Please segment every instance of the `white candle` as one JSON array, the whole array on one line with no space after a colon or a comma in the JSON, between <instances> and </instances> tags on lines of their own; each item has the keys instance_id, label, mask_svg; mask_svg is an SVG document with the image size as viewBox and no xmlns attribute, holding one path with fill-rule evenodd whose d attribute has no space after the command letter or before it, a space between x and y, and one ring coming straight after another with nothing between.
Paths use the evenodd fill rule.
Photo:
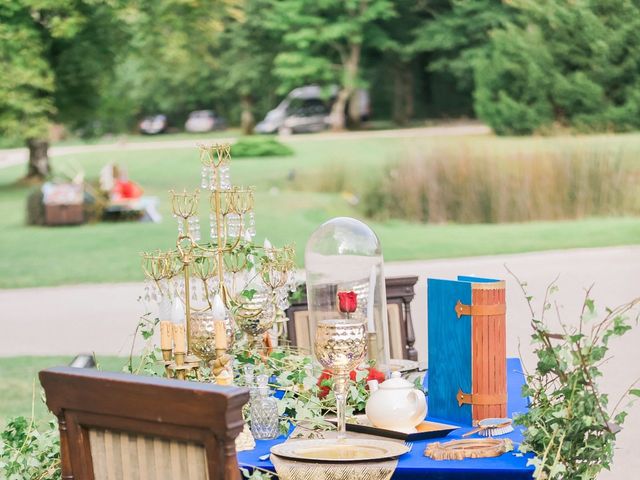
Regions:
<instances>
[{"instance_id":1,"label":"white candle","mask_svg":"<svg viewBox=\"0 0 640 480\"><path fill-rule=\"evenodd\" d=\"M272 251L273 247L271 243L268 239L269 238L265 238L263 245L264 252L267 257L271 259L273 257L273 253Z\"/></svg>"},{"instance_id":2,"label":"white candle","mask_svg":"<svg viewBox=\"0 0 640 480\"><path fill-rule=\"evenodd\" d=\"M214 343L216 350L226 350L227 346L226 327L224 321L220 320L214 320L214 332L215 336Z\"/></svg>"},{"instance_id":3,"label":"white candle","mask_svg":"<svg viewBox=\"0 0 640 480\"><path fill-rule=\"evenodd\" d=\"M214 320L224 321L226 316L226 310L223 302L220 295L216 294L213 300L212 311L212 316Z\"/></svg>"},{"instance_id":4,"label":"white candle","mask_svg":"<svg viewBox=\"0 0 640 480\"><path fill-rule=\"evenodd\" d=\"M244 237L247 244L251 244L252 240L252 238L248 231L247 230ZM247 261L251 263L252 265L256 263L255 262L254 255L251 254L247 256Z\"/></svg>"},{"instance_id":5,"label":"white candle","mask_svg":"<svg viewBox=\"0 0 640 480\"><path fill-rule=\"evenodd\" d=\"M160 321L161 345L161 350L171 350L172 348L173 336L172 323L167 320Z\"/></svg>"},{"instance_id":6,"label":"white candle","mask_svg":"<svg viewBox=\"0 0 640 480\"><path fill-rule=\"evenodd\" d=\"M175 353L186 353L187 349L186 347L186 343L185 326L181 324L173 324L173 341L175 348Z\"/></svg>"},{"instance_id":7,"label":"white candle","mask_svg":"<svg viewBox=\"0 0 640 480\"><path fill-rule=\"evenodd\" d=\"M160 321L171 320L172 314L172 305L171 301L167 295L163 295L161 300L158 305L159 307L159 315L158 317Z\"/></svg>"},{"instance_id":8,"label":"white candle","mask_svg":"<svg viewBox=\"0 0 640 480\"><path fill-rule=\"evenodd\" d=\"M367 304L367 324L369 333L375 333L374 310L375 288L376 279L376 275L375 266L371 268L369 280L369 290Z\"/></svg>"},{"instance_id":9,"label":"white candle","mask_svg":"<svg viewBox=\"0 0 640 480\"><path fill-rule=\"evenodd\" d=\"M185 321L185 310L184 305L180 299L176 296L175 296L172 303L171 318L172 323L181 323Z\"/></svg>"},{"instance_id":10,"label":"white candle","mask_svg":"<svg viewBox=\"0 0 640 480\"><path fill-rule=\"evenodd\" d=\"M216 294L213 301L212 310L212 316L214 321L215 347L217 349L227 349L226 327L225 324L226 310L223 302L219 294Z\"/></svg>"},{"instance_id":11,"label":"white candle","mask_svg":"<svg viewBox=\"0 0 640 480\"><path fill-rule=\"evenodd\" d=\"M264 253L268 259L273 259L273 246L270 241L266 237L263 244Z\"/></svg>"}]
</instances>

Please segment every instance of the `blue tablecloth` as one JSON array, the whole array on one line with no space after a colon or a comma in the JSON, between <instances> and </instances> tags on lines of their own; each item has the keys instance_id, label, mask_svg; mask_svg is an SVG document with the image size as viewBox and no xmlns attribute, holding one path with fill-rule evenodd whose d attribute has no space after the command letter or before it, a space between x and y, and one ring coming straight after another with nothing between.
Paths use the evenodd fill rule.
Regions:
<instances>
[{"instance_id":1,"label":"blue tablecloth","mask_svg":"<svg viewBox=\"0 0 640 480\"><path fill-rule=\"evenodd\" d=\"M393 479L450 479L497 480L501 479L528 480L532 479L533 467L526 467L527 459L531 456L518 456L517 448L522 439L521 432L517 429L512 433L499 438L510 438L514 443L515 451L495 458L437 461L424 457L424 450L429 442L453 440L461 438L462 434L470 430L470 427L463 427L444 438L415 442L411 452L400 457ZM516 358L507 360L508 388L508 413L511 417L516 413L527 411L527 400L521 397L521 389L524 382L520 360ZM285 438L281 437L270 441L258 441L255 449L251 451L240 452L237 457L241 466L256 466L273 471L273 465L269 460L261 461L257 457L267 454L272 446L283 442ZM428 416L427 419L439 421Z\"/></svg>"}]
</instances>

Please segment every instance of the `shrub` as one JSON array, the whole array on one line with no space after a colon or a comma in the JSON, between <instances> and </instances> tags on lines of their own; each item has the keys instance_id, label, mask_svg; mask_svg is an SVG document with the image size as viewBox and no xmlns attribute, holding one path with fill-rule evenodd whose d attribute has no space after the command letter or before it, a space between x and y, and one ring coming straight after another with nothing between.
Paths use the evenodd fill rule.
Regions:
<instances>
[{"instance_id":1,"label":"shrub","mask_svg":"<svg viewBox=\"0 0 640 480\"><path fill-rule=\"evenodd\" d=\"M620 152L612 153L591 148L586 150L556 148L510 152L481 149L476 145L474 151L463 145L453 149L439 150L413 155L388 168L384 174L373 181L363 194L362 203L365 215L376 218L399 218L423 222L487 223L569 219L592 216L640 214L640 168L628 164Z\"/></svg>"},{"instance_id":2,"label":"shrub","mask_svg":"<svg viewBox=\"0 0 640 480\"><path fill-rule=\"evenodd\" d=\"M245 157L283 156L290 156L294 153L291 148L272 137L245 137L233 144L231 151L234 158Z\"/></svg>"},{"instance_id":3,"label":"shrub","mask_svg":"<svg viewBox=\"0 0 640 480\"><path fill-rule=\"evenodd\" d=\"M518 11L513 21L502 28L493 31L491 41L483 57L476 61L474 98L476 113L499 134L524 134L547 129L554 123L570 127L577 131L627 131L640 128L640 64L637 59L640 52L640 5L630 0L589 0L578 2L563 0L517 0L509 3Z\"/></svg>"},{"instance_id":4,"label":"shrub","mask_svg":"<svg viewBox=\"0 0 640 480\"><path fill-rule=\"evenodd\" d=\"M553 61L549 53L544 47L544 43L538 30L533 30L521 32L511 24L505 31L495 31L488 56L480 58L476 63L476 88L474 92L475 109L478 116L489 124L497 134L527 134L553 122L553 108L548 94L551 80L548 73L552 69Z\"/></svg>"},{"instance_id":5,"label":"shrub","mask_svg":"<svg viewBox=\"0 0 640 480\"><path fill-rule=\"evenodd\" d=\"M60 479L60 449L58 431L56 422L52 421L38 430L33 419L29 420L23 417L17 417L9 422L0 434L0 474L9 480L27 479L36 480L55 480Z\"/></svg>"}]
</instances>

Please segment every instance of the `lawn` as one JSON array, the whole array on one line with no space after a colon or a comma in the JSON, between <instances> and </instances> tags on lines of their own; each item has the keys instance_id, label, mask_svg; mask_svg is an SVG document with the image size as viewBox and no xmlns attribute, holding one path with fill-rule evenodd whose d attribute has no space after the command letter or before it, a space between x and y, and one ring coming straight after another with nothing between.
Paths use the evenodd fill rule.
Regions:
<instances>
[{"instance_id":1,"label":"lawn","mask_svg":"<svg viewBox=\"0 0 640 480\"><path fill-rule=\"evenodd\" d=\"M127 167L131 178L142 184L146 194L160 197L164 222L157 224L133 223L112 223L56 228L29 227L24 224L26 189L14 183L24 174L25 166L15 166L0 170L0 288L25 287L93 282L141 281L139 252L160 248L171 248L176 234L176 225L168 210L168 189L192 189L198 186L200 175L196 149L165 149L150 151L123 150L62 156L53 160L54 168L63 164L82 167L88 178L95 178L103 164L113 160ZM516 152L523 149L591 148L614 152L622 151L636 163L640 157L640 134L573 138L498 139L490 137L396 139L392 138L324 139L317 137L296 138L290 144L296 154L288 157L238 159L232 163L232 180L236 185L256 185L258 241L267 236L274 244L295 243L301 265L306 238L320 223L334 216L345 215L362 217L353 197L386 164L396 161L411 151L462 145L466 148L489 148ZM513 253L550 249L631 244L640 243L640 218L588 218L575 221L525 223L521 224L429 225L399 221L368 221L380 237L386 261Z\"/></svg>"},{"instance_id":2,"label":"lawn","mask_svg":"<svg viewBox=\"0 0 640 480\"><path fill-rule=\"evenodd\" d=\"M0 398L0 426L4 425L6 421L17 416L23 416L30 418L33 410L35 418L41 420L49 416L47 408L42 399L42 392L37 375L40 370L55 366L68 365L73 357L28 357L0 358L0 381L2 386ZM100 369L112 371L121 371L127 360L126 358L112 357L100 357L98 360Z\"/></svg>"}]
</instances>

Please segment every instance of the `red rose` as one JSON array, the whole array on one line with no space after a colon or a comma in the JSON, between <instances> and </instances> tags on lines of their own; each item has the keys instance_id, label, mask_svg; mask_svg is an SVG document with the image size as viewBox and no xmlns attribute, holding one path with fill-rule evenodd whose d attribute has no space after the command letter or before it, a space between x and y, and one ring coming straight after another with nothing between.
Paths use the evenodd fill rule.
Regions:
<instances>
[{"instance_id":1,"label":"red rose","mask_svg":"<svg viewBox=\"0 0 640 480\"><path fill-rule=\"evenodd\" d=\"M352 313L356 311L357 305L357 294L353 290L348 292L338 292L337 294L339 301L339 308L340 312L345 313Z\"/></svg>"},{"instance_id":2,"label":"red rose","mask_svg":"<svg viewBox=\"0 0 640 480\"><path fill-rule=\"evenodd\" d=\"M324 398L330 393L331 387L327 384L332 381L332 373L328 370L323 370L317 382L317 386L319 387L318 398ZM367 377L364 380L366 390L369 386L365 383L371 380L376 380L380 383L386 380L384 373L374 368L369 368ZM352 382L356 382L357 370L352 370L349 375Z\"/></svg>"},{"instance_id":3,"label":"red rose","mask_svg":"<svg viewBox=\"0 0 640 480\"><path fill-rule=\"evenodd\" d=\"M374 368L369 368L367 377L364 379L365 383L371 380L376 380L380 383L385 381L385 376L383 372L381 372ZM357 373L355 369L350 372L350 379L355 382Z\"/></svg>"},{"instance_id":4,"label":"red rose","mask_svg":"<svg viewBox=\"0 0 640 480\"><path fill-rule=\"evenodd\" d=\"M324 384L326 380L331 380L332 376L331 372L327 370L323 370L323 371L318 380L317 384L319 388L318 398L325 398L329 394L330 388L328 385Z\"/></svg>"},{"instance_id":5,"label":"red rose","mask_svg":"<svg viewBox=\"0 0 640 480\"><path fill-rule=\"evenodd\" d=\"M385 380L385 376L383 372L379 371L372 367L369 371L369 375L368 376L367 381L372 380L376 380L380 383L384 382Z\"/></svg>"}]
</instances>

